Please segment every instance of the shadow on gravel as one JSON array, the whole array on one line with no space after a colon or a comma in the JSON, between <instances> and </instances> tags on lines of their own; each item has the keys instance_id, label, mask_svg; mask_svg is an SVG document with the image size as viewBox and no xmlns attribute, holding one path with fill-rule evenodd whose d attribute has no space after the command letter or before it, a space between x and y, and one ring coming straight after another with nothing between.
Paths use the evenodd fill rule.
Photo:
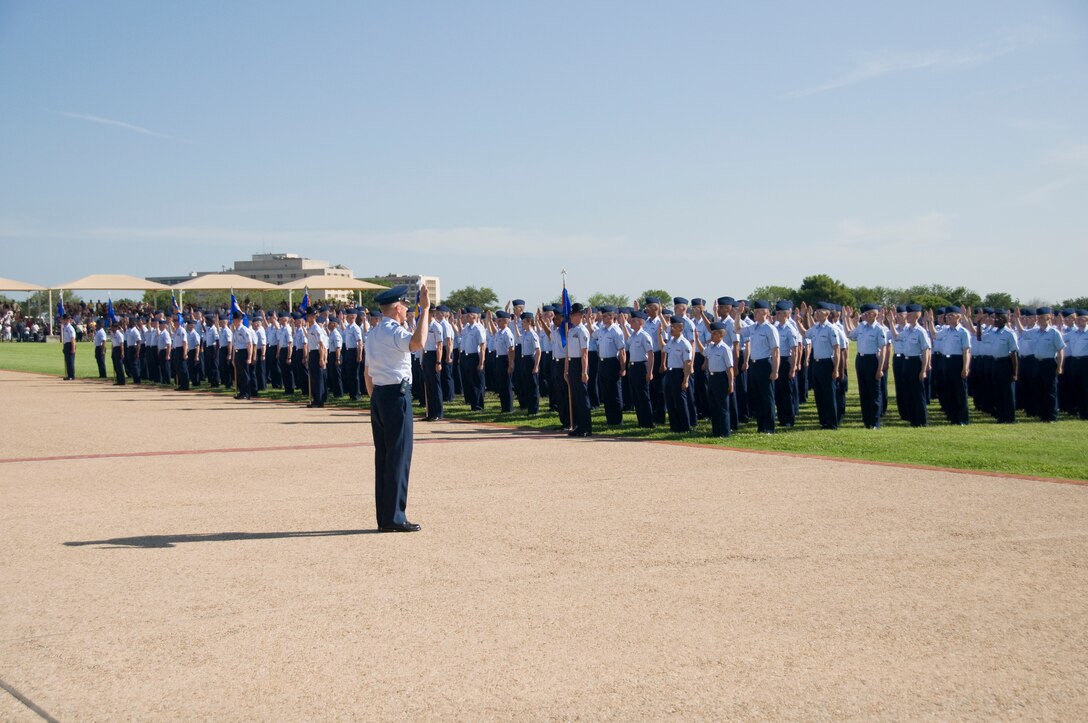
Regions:
<instances>
[{"instance_id":1,"label":"shadow on gravel","mask_svg":"<svg viewBox=\"0 0 1088 723\"><path fill-rule=\"evenodd\" d=\"M104 549L129 548L170 548L180 543L203 542L221 542L272 539L379 534L379 530L373 529L364 530L342 530L250 533L244 532L229 532L198 534L152 535L84 541L72 541L64 542L64 546L99 546Z\"/></svg>"}]
</instances>

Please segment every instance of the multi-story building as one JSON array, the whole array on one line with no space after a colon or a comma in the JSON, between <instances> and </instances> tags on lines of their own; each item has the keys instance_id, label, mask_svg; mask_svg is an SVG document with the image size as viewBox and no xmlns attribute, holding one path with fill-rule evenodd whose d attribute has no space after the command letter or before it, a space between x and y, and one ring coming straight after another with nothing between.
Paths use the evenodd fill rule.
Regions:
<instances>
[{"instance_id":1,"label":"multi-story building","mask_svg":"<svg viewBox=\"0 0 1088 723\"><path fill-rule=\"evenodd\" d=\"M291 253L268 253L253 255L249 261L238 261L234 263L233 273L243 276L276 284L282 284L310 276L342 276L346 278L353 278L352 270L342 265L330 266L327 261L307 258ZM312 290L309 295L312 300L328 299L347 300L353 296L353 292Z\"/></svg>"},{"instance_id":2,"label":"multi-story building","mask_svg":"<svg viewBox=\"0 0 1088 723\"><path fill-rule=\"evenodd\" d=\"M379 277L371 277L374 283L390 287L398 285L409 285L412 297L416 294L422 284L428 288L432 304L440 304L440 279L436 276L408 275L387 274Z\"/></svg>"}]
</instances>

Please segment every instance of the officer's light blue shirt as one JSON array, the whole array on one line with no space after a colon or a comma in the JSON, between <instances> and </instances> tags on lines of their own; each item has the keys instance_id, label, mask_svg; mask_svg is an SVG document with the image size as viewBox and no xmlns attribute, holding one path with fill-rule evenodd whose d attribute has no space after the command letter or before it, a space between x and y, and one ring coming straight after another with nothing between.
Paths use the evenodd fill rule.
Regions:
<instances>
[{"instance_id":1,"label":"officer's light blue shirt","mask_svg":"<svg viewBox=\"0 0 1088 723\"><path fill-rule=\"evenodd\" d=\"M750 342L750 360L759 361L771 358L773 350L780 348L779 335L777 329L771 324L766 321L743 327L741 333L741 340Z\"/></svg>"},{"instance_id":2,"label":"officer's light blue shirt","mask_svg":"<svg viewBox=\"0 0 1088 723\"><path fill-rule=\"evenodd\" d=\"M478 323L473 323L465 326L462 331L461 340L461 351L465 354L478 354L480 345L485 343L485 333L483 327Z\"/></svg>"},{"instance_id":3,"label":"officer's light blue shirt","mask_svg":"<svg viewBox=\"0 0 1088 723\"><path fill-rule=\"evenodd\" d=\"M814 324L806 333L806 338L812 342L812 358L819 361L833 358L837 349L841 348L841 341L837 331L834 327L826 322Z\"/></svg>"},{"instance_id":4,"label":"officer's light blue shirt","mask_svg":"<svg viewBox=\"0 0 1088 723\"><path fill-rule=\"evenodd\" d=\"M328 347L330 352L339 352L343 344L343 337L339 329L335 328L328 332Z\"/></svg>"},{"instance_id":5,"label":"officer's light blue shirt","mask_svg":"<svg viewBox=\"0 0 1088 723\"><path fill-rule=\"evenodd\" d=\"M1006 358L1015 352L1018 353L1019 345L1016 334L1010 329L1006 327L1001 329L994 329L990 335L990 351L993 357L997 359L1001 359Z\"/></svg>"},{"instance_id":6,"label":"officer's light blue shirt","mask_svg":"<svg viewBox=\"0 0 1088 723\"><path fill-rule=\"evenodd\" d=\"M521 333L521 343L520 347L522 352L522 356L530 357L534 356L536 352L540 347L540 338L535 330L527 329Z\"/></svg>"},{"instance_id":7,"label":"officer's light blue shirt","mask_svg":"<svg viewBox=\"0 0 1088 723\"><path fill-rule=\"evenodd\" d=\"M779 326L776 322L775 327L778 331L780 344L780 358L783 360L787 359L793 350L801 344L800 336L795 328L788 322Z\"/></svg>"},{"instance_id":8,"label":"officer's light blue shirt","mask_svg":"<svg viewBox=\"0 0 1088 723\"><path fill-rule=\"evenodd\" d=\"M665 345L664 350L666 357L666 369L683 369L685 362L692 361L692 343L682 336L678 338L669 338Z\"/></svg>"},{"instance_id":9,"label":"officer's light blue shirt","mask_svg":"<svg viewBox=\"0 0 1088 723\"><path fill-rule=\"evenodd\" d=\"M718 373L726 371L733 366L733 353L732 346L726 343L724 339L720 342L716 343L710 342L705 347L704 354L707 360L707 371L710 373Z\"/></svg>"},{"instance_id":10,"label":"officer's light blue shirt","mask_svg":"<svg viewBox=\"0 0 1088 723\"><path fill-rule=\"evenodd\" d=\"M567 340L568 350L570 358L575 359L580 358L583 348L588 351L589 333L584 324L580 324L571 328L567 333Z\"/></svg>"},{"instance_id":11,"label":"officer's light blue shirt","mask_svg":"<svg viewBox=\"0 0 1088 723\"><path fill-rule=\"evenodd\" d=\"M94 339L94 346L99 347L103 346L107 338L107 335L104 328L99 328L96 332Z\"/></svg>"},{"instance_id":12,"label":"officer's light blue shirt","mask_svg":"<svg viewBox=\"0 0 1088 723\"><path fill-rule=\"evenodd\" d=\"M618 325L614 323L611 325L602 329L599 334L598 347L598 352L601 359L610 359L615 358L624 347L624 339L623 334Z\"/></svg>"},{"instance_id":13,"label":"officer's light blue shirt","mask_svg":"<svg viewBox=\"0 0 1088 723\"><path fill-rule=\"evenodd\" d=\"M864 355L874 355L880 353L887 344L887 332L881 325L861 322L848 333L848 337L857 342L857 353Z\"/></svg>"},{"instance_id":14,"label":"officer's light blue shirt","mask_svg":"<svg viewBox=\"0 0 1088 723\"><path fill-rule=\"evenodd\" d=\"M112 347L119 349L123 347L124 341L124 334L119 330L115 330L111 335L111 341Z\"/></svg>"},{"instance_id":15,"label":"officer's light blue shirt","mask_svg":"<svg viewBox=\"0 0 1088 723\"><path fill-rule=\"evenodd\" d=\"M1039 334L1036 339L1035 350L1035 357L1041 360L1048 359L1055 359L1058 352L1066 347L1066 344L1062 334L1056 327L1050 326L1045 331L1040 329Z\"/></svg>"},{"instance_id":16,"label":"officer's light blue shirt","mask_svg":"<svg viewBox=\"0 0 1088 723\"><path fill-rule=\"evenodd\" d=\"M917 357L921 356L924 350L931 349L932 345L928 334L921 326L917 325L911 327L908 325L900 335L903 345L903 353L908 357Z\"/></svg>"},{"instance_id":17,"label":"officer's light blue shirt","mask_svg":"<svg viewBox=\"0 0 1088 723\"><path fill-rule=\"evenodd\" d=\"M1088 327L1084 331L1076 327L1069 335L1067 339L1067 345L1069 356L1079 358L1084 357L1088 357Z\"/></svg>"},{"instance_id":18,"label":"officer's light blue shirt","mask_svg":"<svg viewBox=\"0 0 1088 723\"><path fill-rule=\"evenodd\" d=\"M515 341L513 333L508 325L506 328L497 329L494 338L494 351L499 357L506 356L511 349L515 347Z\"/></svg>"},{"instance_id":19,"label":"officer's light blue shirt","mask_svg":"<svg viewBox=\"0 0 1088 723\"><path fill-rule=\"evenodd\" d=\"M644 328L640 328L637 332L633 332L627 341L628 359L631 363L644 363L648 361L650 355L653 351L653 342L650 336Z\"/></svg>"},{"instance_id":20,"label":"officer's light blue shirt","mask_svg":"<svg viewBox=\"0 0 1088 723\"><path fill-rule=\"evenodd\" d=\"M424 351L429 352L436 352L443 342L444 336L444 331L441 322L433 319L428 326L428 331L424 345Z\"/></svg>"},{"instance_id":21,"label":"officer's light blue shirt","mask_svg":"<svg viewBox=\"0 0 1088 723\"><path fill-rule=\"evenodd\" d=\"M646 319L643 323L643 328L650 337L653 347L653 351L657 352L661 350L661 342L659 336L659 330L664 323L663 317L659 316L655 319Z\"/></svg>"},{"instance_id":22,"label":"officer's light blue shirt","mask_svg":"<svg viewBox=\"0 0 1088 723\"><path fill-rule=\"evenodd\" d=\"M934 345L936 350L947 356L963 356L966 351L972 349L972 342L970 333L967 329L959 325L955 327L946 327L942 329L943 337L939 332L938 337L939 341Z\"/></svg>"},{"instance_id":23,"label":"officer's light blue shirt","mask_svg":"<svg viewBox=\"0 0 1088 723\"><path fill-rule=\"evenodd\" d=\"M200 343L200 334L194 329L186 332L186 340L188 344L188 351L191 352L199 347Z\"/></svg>"},{"instance_id":24,"label":"officer's light blue shirt","mask_svg":"<svg viewBox=\"0 0 1088 723\"><path fill-rule=\"evenodd\" d=\"M411 381L412 377L410 343L412 336L408 330L389 317L383 316L368 336L366 343L366 367L374 384L380 386L399 384L403 381Z\"/></svg>"}]
</instances>

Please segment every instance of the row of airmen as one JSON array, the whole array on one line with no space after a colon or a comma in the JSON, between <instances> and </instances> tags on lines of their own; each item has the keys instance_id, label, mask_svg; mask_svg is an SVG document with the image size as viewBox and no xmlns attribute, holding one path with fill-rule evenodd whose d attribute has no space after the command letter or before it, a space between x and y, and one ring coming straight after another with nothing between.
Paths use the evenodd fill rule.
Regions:
<instances>
[{"instance_id":1,"label":"row of airmen","mask_svg":"<svg viewBox=\"0 0 1088 723\"><path fill-rule=\"evenodd\" d=\"M773 433L777 426L791 427L812 391L821 428L833 429L842 424L849 381L848 352L851 342L858 344L855 367L864 426L879 429L888 406L887 378L891 368L899 417L913 426L927 425L930 400L935 398L951 424L969 423L968 402L1001 422L1014 421L1017 409L1051 422L1059 409L1088 419L1088 315L1081 310L1021 309L939 309L925 313L917 304L889 310L866 304L859 312L832 304L753 303L720 296L711 313L703 299L674 298L671 310L653 296L632 307L571 308L572 329L563 328L561 309L550 305L529 313L520 299L495 313L471 306L456 312L439 305L431 315L425 346L414 358L413 390L429 421L443 417L443 404L462 394L470 409L483 410L485 388L498 393L500 412L513 412L514 401L530 414L538 414L542 396L571 435L591 434L590 409L603 405L607 425L622 425L624 412L634 411L640 427L668 424L673 431L687 431L709 416L713 435L726 436L754 417L760 432ZM237 398L252 398L268 387L308 396L309 406L322 407L330 394L358 400L364 393L365 337L380 313L359 309L336 311L310 308L306 313L255 314L247 327L240 314L223 312L179 318L164 314L122 319L94 336L100 376L105 377L105 341L110 339L117 383L147 379L183 390L207 380L212 387L237 385Z\"/></svg>"}]
</instances>

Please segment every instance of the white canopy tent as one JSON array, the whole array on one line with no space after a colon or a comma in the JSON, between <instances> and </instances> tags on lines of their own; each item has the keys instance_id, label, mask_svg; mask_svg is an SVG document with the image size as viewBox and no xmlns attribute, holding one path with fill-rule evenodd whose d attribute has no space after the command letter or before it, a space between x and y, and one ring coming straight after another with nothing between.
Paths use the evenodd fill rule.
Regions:
<instances>
[{"instance_id":1,"label":"white canopy tent","mask_svg":"<svg viewBox=\"0 0 1088 723\"><path fill-rule=\"evenodd\" d=\"M279 289L285 289L289 291L289 305L293 307L293 290L309 289L327 291L355 291L384 289L388 287L349 277L330 275L325 274L305 277L280 285Z\"/></svg>"}]
</instances>

